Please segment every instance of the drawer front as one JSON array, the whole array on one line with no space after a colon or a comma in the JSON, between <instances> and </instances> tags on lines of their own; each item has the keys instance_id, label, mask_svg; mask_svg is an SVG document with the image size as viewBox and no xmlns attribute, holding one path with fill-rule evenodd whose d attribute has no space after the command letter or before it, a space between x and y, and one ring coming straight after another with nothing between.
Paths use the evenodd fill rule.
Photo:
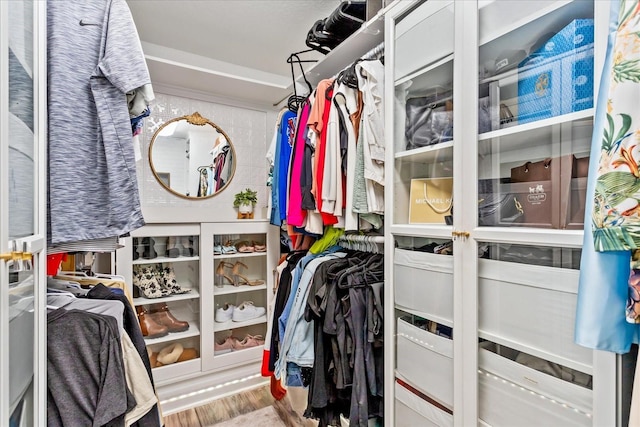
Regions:
<instances>
[{"instance_id":1,"label":"drawer front","mask_svg":"<svg viewBox=\"0 0 640 427\"><path fill-rule=\"evenodd\" d=\"M526 347L528 353L534 354L587 373L591 372L592 360L592 351L573 343L576 301L577 297L574 289L577 289L578 271L572 270L487 260L481 260L480 265L479 292L479 328L481 333L506 345L521 349Z\"/></svg>"},{"instance_id":2,"label":"drawer front","mask_svg":"<svg viewBox=\"0 0 640 427\"><path fill-rule=\"evenodd\" d=\"M453 257L445 255L439 255L421 252L397 249L395 253L394 277L395 291L395 302L398 306L421 312L428 316L430 320L451 325L453 318Z\"/></svg>"},{"instance_id":3,"label":"drawer front","mask_svg":"<svg viewBox=\"0 0 640 427\"><path fill-rule=\"evenodd\" d=\"M395 388L396 405L395 406L395 421L394 425L397 427L446 427L453 426L453 416L431 404L402 386L396 383Z\"/></svg>"},{"instance_id":4,"label":"drawer front","mask_svg":"<svg viewBox=\"0 0 640 427\"><path fill-rule=\"evenodd\" d=\"M414 326L398 318L397 368L398 373L409 381L421 391L448 407L453 407L453 341L436 335Z\"/></svg>"},{"instance_id":5,"label":"drawer front","mask_svg":"<svg viewBox=\"0 0 640 427\"><path fill-rule=\"evenodd\" d=\"M537 371L486 350L480 348L479 359L479 417L488 424L498 426L516 425L521 426L588 426L592 424L592 391L574 384Z\"/></svg>"}]
</instances>

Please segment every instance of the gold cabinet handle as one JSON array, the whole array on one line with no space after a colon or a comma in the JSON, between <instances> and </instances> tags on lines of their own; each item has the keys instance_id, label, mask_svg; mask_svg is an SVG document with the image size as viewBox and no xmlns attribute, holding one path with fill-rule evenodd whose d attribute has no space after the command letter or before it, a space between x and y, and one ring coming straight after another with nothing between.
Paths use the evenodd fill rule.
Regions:
<instances>
[{"instance_id":1,"label":"gold cabinet handle","mask_svg":"<svg viewBox=\"0 0 640 427\"><path fill-rule=\"evenodd\" d=\"M470 237L470 233L467 231L454 231L456 230L452 231L452 236L454 240L459 237L462 238L466 239Z\"/></svg>"},{"instance_id":2,"label":"gold cabinet handle","mask_svg":"<svg viewBox=\"0 0 640 427\"><path fill-rule=\"evenodd\" d=\"M3 261L8 261L13 259L14 257L13 252L7 252L9 253L4 253L0 254L0 260Z\"/></svg>"}]
</instances>

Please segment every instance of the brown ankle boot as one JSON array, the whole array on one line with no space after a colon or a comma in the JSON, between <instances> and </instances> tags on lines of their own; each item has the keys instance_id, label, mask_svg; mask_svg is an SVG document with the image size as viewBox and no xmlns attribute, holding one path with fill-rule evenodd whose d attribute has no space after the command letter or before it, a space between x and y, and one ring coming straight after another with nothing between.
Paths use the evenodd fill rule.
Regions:
<instances>
[{"instance_id":1,"label":"brown ankle boot","mask_svg":"<svg viewBox=\"0 0 640 427\"><path fill-rule=\"evenodd\" d=\"M137 306L136 309L141 330L143 336L150 338L156 338L164 336L168 334L169 330L167 327L160 324L156 322L143 306Z\"/></svg>"},{"instance_id":2,"label":"brown ankle boot","mask_svg":"<svg viewBox=\"0 0 640 427\"><path fill-rule=\"evenodd\" d=\"M155 304L150 307L150 314L155 322L165 327L167 327L169 332L181 332L186 331L189 327L189 323L185 321L181 321L175 318L171 313L167 304L165 303L158 303L160 304Z\"/></svg>"}]
</instances>

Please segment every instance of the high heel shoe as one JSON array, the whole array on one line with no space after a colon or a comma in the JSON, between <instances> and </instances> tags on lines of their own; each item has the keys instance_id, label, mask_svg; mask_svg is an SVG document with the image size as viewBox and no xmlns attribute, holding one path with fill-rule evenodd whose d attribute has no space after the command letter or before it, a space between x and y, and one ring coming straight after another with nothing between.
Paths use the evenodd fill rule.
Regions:
<instances>
[{"instance_id":1,"label":"high heel shoe","mask_svg":"<svg viewBox=\"0 0 640 427\"><path fill-rule=\"evenodd\" d=\"M138 269L134 269L133 276L133 285L141 292L144 297L152 299L153 298L158 298L170 295L171 291L163 288L159 282L157 273L152 267L142 267Z\"/></svg>"},{"instance_id":2,"label":"high heel shoe","mask_svg":"<svg viewBox=\"0 0 640 427\"><path fill-rule=\"evenodd\" d=\"M232 276L234 280L234 286L246 285L253 286L257 286L265 284L264 280L249 280L246 276L242 275L242 268L249 268L243 262L237 261L233 266L232 272Z\"/></svg>"},{"instance_id":3,"label":"high heel shoe","mask_svg":"<svg viewBox=\"0 0 640 427\"><path fill-rule=\"evenodd\" d=\"M225 268L232 268L234 265L224 261L221 261L218 265L215 272L215 285L218 287L223 287L225 283L225 279L230 285L235 285L234 280L227 275Z\"/></svg>"},{"instance_id":4,"label":"high heel shoe","mask_svg":"<svg viewBox=\"0 0 640 427\"><path fill-rule=\"evenodd\" d=\"M182 294L187 293L191 291L191 289L181 287L177 282L176 276L173 267L159 267L157 274L158 276L158 282L163 289L168 291L172 294Z\"/></svg>"}]
</instances>

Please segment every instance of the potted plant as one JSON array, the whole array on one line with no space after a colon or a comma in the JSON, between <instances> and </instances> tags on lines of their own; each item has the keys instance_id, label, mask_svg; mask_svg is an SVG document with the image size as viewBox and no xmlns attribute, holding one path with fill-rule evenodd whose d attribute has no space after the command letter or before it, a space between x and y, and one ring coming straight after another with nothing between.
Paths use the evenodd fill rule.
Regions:
<instances>
[{"instance_id":1,"label":"potted plant","mask_svg":"<svg viewBox=\"0 0 640 427\"><path fill-rule=\"evenodd\" d=\"M257 202L257 191L252 190L249 188L247 188L243 191L241 191L234 196L234 207L238 208L239 213L244 214L249 214L253 212L254 207Z\"/></svg>"}]
</instances>

